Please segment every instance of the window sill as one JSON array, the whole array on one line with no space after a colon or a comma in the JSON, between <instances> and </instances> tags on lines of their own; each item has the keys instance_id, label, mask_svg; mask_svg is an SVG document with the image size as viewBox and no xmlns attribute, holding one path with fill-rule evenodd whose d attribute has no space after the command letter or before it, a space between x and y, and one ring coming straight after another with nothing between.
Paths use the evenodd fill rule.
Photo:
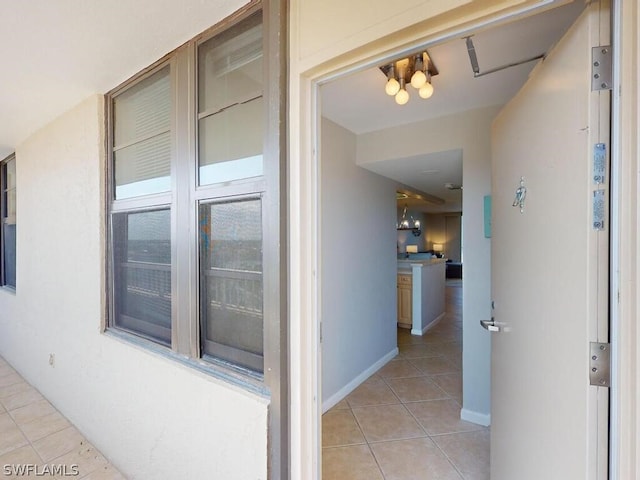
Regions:
<instances>
[{"instance_id":1,"label":"window sill","mask_svg":"<svg viewBox=\"0 0 640 480\"><path fill-rule=\"evenodd\" d=\"M170 360L242 390L259 396L264 399L270 399L270 393L263 380L263 376L253 372L244 371L239 368L214 359L210 361L190 358L175 352L169 348L158 344L130 333L113 328L109 328L103 332L105 336L118 340L138 348L143 351Z\"/></svg>"}]
</instances>

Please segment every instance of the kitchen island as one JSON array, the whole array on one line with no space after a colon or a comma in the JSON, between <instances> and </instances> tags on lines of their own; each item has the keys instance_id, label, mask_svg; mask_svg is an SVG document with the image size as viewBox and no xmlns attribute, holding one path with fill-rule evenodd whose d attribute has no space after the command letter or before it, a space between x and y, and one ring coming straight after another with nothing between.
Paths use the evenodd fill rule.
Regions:
<instances>
[{"instance_id":1,"label":"kitchen island","mask_svg":"<svg viewBox=\"0 0 640 480\"><path fill-rule=\"evenodd\" d=\"M398 297L398 326L405 328L410 328L413 335L422 335L444 317L445 311L445 271L446 259L440 258L413 258L410 254L409 258L398 259L398 277L397 281Z\"/></svg>"}]
</instances>

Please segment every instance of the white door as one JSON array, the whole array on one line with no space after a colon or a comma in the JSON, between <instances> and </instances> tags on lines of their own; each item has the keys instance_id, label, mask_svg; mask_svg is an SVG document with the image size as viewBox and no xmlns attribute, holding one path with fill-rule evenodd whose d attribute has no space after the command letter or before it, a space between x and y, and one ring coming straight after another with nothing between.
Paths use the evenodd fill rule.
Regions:
<instances>
[{"instance_id":1,"label":"white door","mask_svg":"<svg viewBox=\"0 0 640 480\"><path fill-rule=\"evenodd\" d=\"M609 151L609 91L591 91L592 46L609 44L609 6L594 1L539 66L535 68L526 86L502 109L493 126L492 202L493 206L492 283L495 325L501 329L492 335L491 480L569 480L606 478L607 468L608 389L589 385L589 342L606 342L608 333L607 305L608 299L608 225L602 230L593 229L593 193L604 189L604 198L608 197L607 187L594 181L593 155L595 143L603 142ZM526 193L522 207L513 205L521 179Z\"/></svg>"}]
</instances>

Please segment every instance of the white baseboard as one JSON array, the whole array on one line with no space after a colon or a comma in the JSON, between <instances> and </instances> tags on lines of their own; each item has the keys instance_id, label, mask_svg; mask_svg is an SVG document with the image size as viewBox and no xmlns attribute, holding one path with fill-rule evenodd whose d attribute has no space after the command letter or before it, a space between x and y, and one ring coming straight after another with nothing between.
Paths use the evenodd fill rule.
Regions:
<instances>
[{"instance_id":1,"label":"white baseboard","mask_svg":"<svg viewBox=\"0 0 640 480\"><path fill-rule=\"evenodd\" d=\"M469 422L484 426L489 426L491 423L491 415L468 410L463 408L461 411L461 419Z\"/></svg>"},{"instance_id":2,"label":"white baseboard","mask_svg":"<svg viewBox=\"0 0 640 480\"><path fill-rule=\"evenodd\" d=\"M398 355L399 351L397 346L381 358L347 384L337 392L327 399L322 404L322 412L323 414L342 400L373 374L385 365L391 360Z\"/></svg>"},{"instance_id":3,"label":"white baseboard","mask_svg":"<svg viewBox=\"0 0 640 480\"><path fill-rule=\"evenodd\" d=\"M411 332L412 335L416 335L420 336L424 335L427 331L436 326L444 317L446 313L447 312L443 312L437 317L423 328L422 330L416 329L412 329Z\"/></svg>"}]
</instances>

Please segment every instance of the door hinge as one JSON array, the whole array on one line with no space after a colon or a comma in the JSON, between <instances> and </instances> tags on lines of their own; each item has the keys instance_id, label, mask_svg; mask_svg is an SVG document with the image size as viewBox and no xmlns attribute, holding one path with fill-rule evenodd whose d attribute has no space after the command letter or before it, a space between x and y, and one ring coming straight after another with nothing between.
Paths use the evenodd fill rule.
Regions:
<instances>
[{"instance_id":1,"label":"door hinge","mask_svg":"<svg viewBox=\"0 0 640 480\"><path fill-rule=\"evenodd\" d=\"M591 91L608 90L612 89L612 53L610 45L592 47L592 69L591 74L592 86Z\"/></svg>"},{"instance_id":2,"label":"door hinge","mask_svg":"<svg viewBox=\"0 0 640 480\"><path fill-rule=\"evenodd\" d=\"M322 322L319 322L319 342L322 343L323 339L323 335Z\"/></svg>"},{"instance_id":3,"label":"door hinge","mask_svg":"<svg viewBox=\"0 0 640 480\"><path fill-rule=\"evenodd\" d=\"M610 344L606 343L590 342L589 376L591 385L605 387L610 387L611 378L610 374L611 366Z\"/></svg>"}]
</instances>

